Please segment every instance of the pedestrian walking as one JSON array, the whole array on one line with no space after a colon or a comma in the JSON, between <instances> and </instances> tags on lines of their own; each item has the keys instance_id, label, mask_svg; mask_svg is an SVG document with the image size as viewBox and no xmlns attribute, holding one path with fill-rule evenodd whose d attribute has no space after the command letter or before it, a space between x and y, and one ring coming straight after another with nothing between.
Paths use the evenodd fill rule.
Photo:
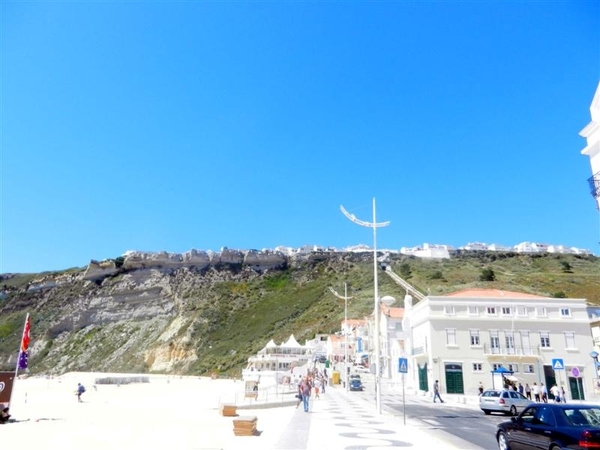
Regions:
<instances>
[{"instance_id":1,"label":"pedestrian walking","mask_svg":"<svg viewBox=\"0 0 600 450\"><path fill-rule=\"evenodd\" d=\"M481 381L480 381L478 389L479 391L479 395L482 395L484 391L484 387Z\"/></svg>"},{"instance_id":2,"label":"pedestrian walking","mask_svg":"<svg viewBox=\"0 0 600 450\"><path fill-rule=\"evenodd\" d=\"M78 402L82 402L81 397L81 396L85 391L85 387L80 383L78 383L77 388L75 393L78 399Z\"/></svg>"},{"instance_id":3,"label":"pedestrian walking","mask_svg":"<svg viewBox=\"0 0 600 450\"><path fill-rule=\"evenodd\" d=\"M560 393L561 401L562 403L566 403L566 393L564 388L565 387L561 385Z\"/></svg>"},{"instance_id":4,"label":"pedestrian walking","mask_svg":"<svg viewBox=\"0 0 600 450\"><path fill-rule=\"evenodd\" d=\"M519 394L524 395L524 388L522 384L522 383L519 382L518 389Z\"/></svg>"},{"instance_id":5,"label":"pedestrian walking","mask_svg":"<svg viewBox=\"0 0 600 450\"><path fill-rule=\"evenodd\" d=\"M545 403L547 403L548 399L548 394L547 387L543 384L545 383L541 383L540 391L542 400Z\"/></svg>"},{"instance_id":6,"label":"pedestrian walking","mask_svg":"<svg viewBox=\"0 0 600 450\"><path fill-rule=\"evenodd\" d=\"M440 398L439 399L441 403L444 403L440 395L439 388L439 382L437 379L434 384L434 395L433 402L436 403L436 399Z\"/></svg>"},{"instance_id":7,"label":"pedestrian walking","mask_svg":"<svg viewBox=\"0 0 600 450\"><path fill-rule=\"evenodd\" d=\"M538 383L534 382L532 390L533 395L535 403L536 402L540 402L540 393L541 395L540 387L536 384Z\"/></svg>"},{"instance_id":8,"label":"pedestrian walking","mask_svg":"<svg viewBox=\"0 0 600 450\"><path fill-rule=\"evenodd\" d=\"M528 400L531 400L531 388L528 383L526 383L525 390L525 394Z\"/></svg>"},{"instance_id":9,"label":"pedestrian walking","mask_svg":"<svg viewBox=\"0 0 600 450\"><path fill-rule=\"evenodd\" d=\"M301 391L303 403L304 410L305 412L309 412L309 401L311 393L312 387L311 383L307 377L306 376L303 380L301 387Z\"/></svg>"},{"instance_id":10,"label":"pedestrian walking","mask_svg":"<svg viewBox=\"0 0 600 450\"><path fill-rule=\"evenodd\" d=\"M560 403L560 391L556 384L554 384L550 390L550 391L554 398L554 402L559 403Z\"/></svg>"}]
</instances>

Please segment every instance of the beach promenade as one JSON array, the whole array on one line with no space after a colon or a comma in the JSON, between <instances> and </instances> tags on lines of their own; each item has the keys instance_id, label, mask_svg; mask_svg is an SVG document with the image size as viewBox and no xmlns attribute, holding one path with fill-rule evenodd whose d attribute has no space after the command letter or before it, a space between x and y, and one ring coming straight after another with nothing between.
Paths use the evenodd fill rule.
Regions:
<instances>
[{"instance_id":1,"label":"beach promenade","mask_svg":"<svg viewBox=\"0 0 600 450\"><path fill-rule=\"evenodd\" d=\"M4 449L24 445L38 450L73 449L126 449L130 450L155 449L209 450L216 449L310 449L372 449L398 447L421 449L440 448L449 449L461 447L434 438L419 424L386 414L376 415L373 405L337 387L330 387L320 399L311 398L310 413L305 413L301 407L296 410L293 393L256 401L244 399L243 383L239 381L192 377L149 376L149 383L94 386L94 380L103 374L80 373L51 379L33 378L16 380L10 410L17 422L0 425L0 443ZM235 436L233 432L233 418L220 415L220 405L224 403L238 403L238 416L255 416L257 420L257 436ZM87 388L79 404L74 392L79 381ZM272 407L274 401L281 406Z\"/></svg>"}]
</instances>

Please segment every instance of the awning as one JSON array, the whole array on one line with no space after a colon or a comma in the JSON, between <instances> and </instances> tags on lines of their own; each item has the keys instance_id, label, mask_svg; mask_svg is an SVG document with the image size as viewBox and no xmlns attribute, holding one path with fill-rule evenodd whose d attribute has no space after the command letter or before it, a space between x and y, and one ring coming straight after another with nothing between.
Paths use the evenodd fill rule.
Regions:
<instances>
[{"instance_id":1,"label":"awning","mask_svg":"<svg viewBox=\"0 0 600 450\"><path fill-rule=\"evenodd\" d=\"M517 382L518 382L518 381L517 377L516 377L512 375L509 375L504 377L510 381Z\"/></svg>"}]
</instances>

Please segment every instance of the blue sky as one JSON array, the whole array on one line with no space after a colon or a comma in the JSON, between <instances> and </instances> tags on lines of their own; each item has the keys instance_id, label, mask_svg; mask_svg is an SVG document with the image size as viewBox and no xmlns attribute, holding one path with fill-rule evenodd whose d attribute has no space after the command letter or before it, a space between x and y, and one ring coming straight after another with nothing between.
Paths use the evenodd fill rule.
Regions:
<instances>
[{"instance_id":1,"label":"blue sky","mask_svg":"<svg viewBox=\"0 0 600 450\"><path fill-rule=\"evenodd\" d=\"M579 153L587 144L577 133L590 122L589 107L600 79L600 3L596 1L554 2L135 2L5 2L1 3L1 246L0 273L54 270L86 265L90 260L116 257L128 250L183 252L192 249L299 247L306 244L341 247L372 242L372 231L353 224L340 213L340 204L363 220L371 221L371 201L377 198L377 219L392 224L378 231L378 246L397 249L426 242L459 246L474 241L512 245L526 240L586 248L600 255L600 218L586 181L591 175L589 159Z\"/></svg>"}]
</instances>

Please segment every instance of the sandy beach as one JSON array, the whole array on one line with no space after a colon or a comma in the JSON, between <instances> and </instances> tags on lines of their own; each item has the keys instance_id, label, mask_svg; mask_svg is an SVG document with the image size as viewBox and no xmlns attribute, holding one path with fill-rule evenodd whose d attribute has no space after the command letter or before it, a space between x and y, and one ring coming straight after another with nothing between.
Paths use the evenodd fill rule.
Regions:
<instances>
[{"instance_id":1,"label":"sandy beach","mask_svg":"<svg viewBox=\"0 0 600 450\"><path fill-rule=\"evenodd\" d=\"M37 449L151 449L158 448L181 449L263 449L272 447L291 420L295 410L294 406L285 406L237 411L239 415L258 417L258 436L234 436L233 431L233 418L220 415L220 405L224 403L248 404L254 400L244 399L244 383L240 381L213 379L201 377L148 376L149 383L111 385L97 384L94 389L94 380L107 374L72 373L55 378L34 378L20 379L15 382L11 404L11 413L16 422L0 426L0 440L2 447L11 448L24 445ZM87 388L82 397L83 402L79 403L74 392L79 382Z\"/></svg>"}]
</instances>

